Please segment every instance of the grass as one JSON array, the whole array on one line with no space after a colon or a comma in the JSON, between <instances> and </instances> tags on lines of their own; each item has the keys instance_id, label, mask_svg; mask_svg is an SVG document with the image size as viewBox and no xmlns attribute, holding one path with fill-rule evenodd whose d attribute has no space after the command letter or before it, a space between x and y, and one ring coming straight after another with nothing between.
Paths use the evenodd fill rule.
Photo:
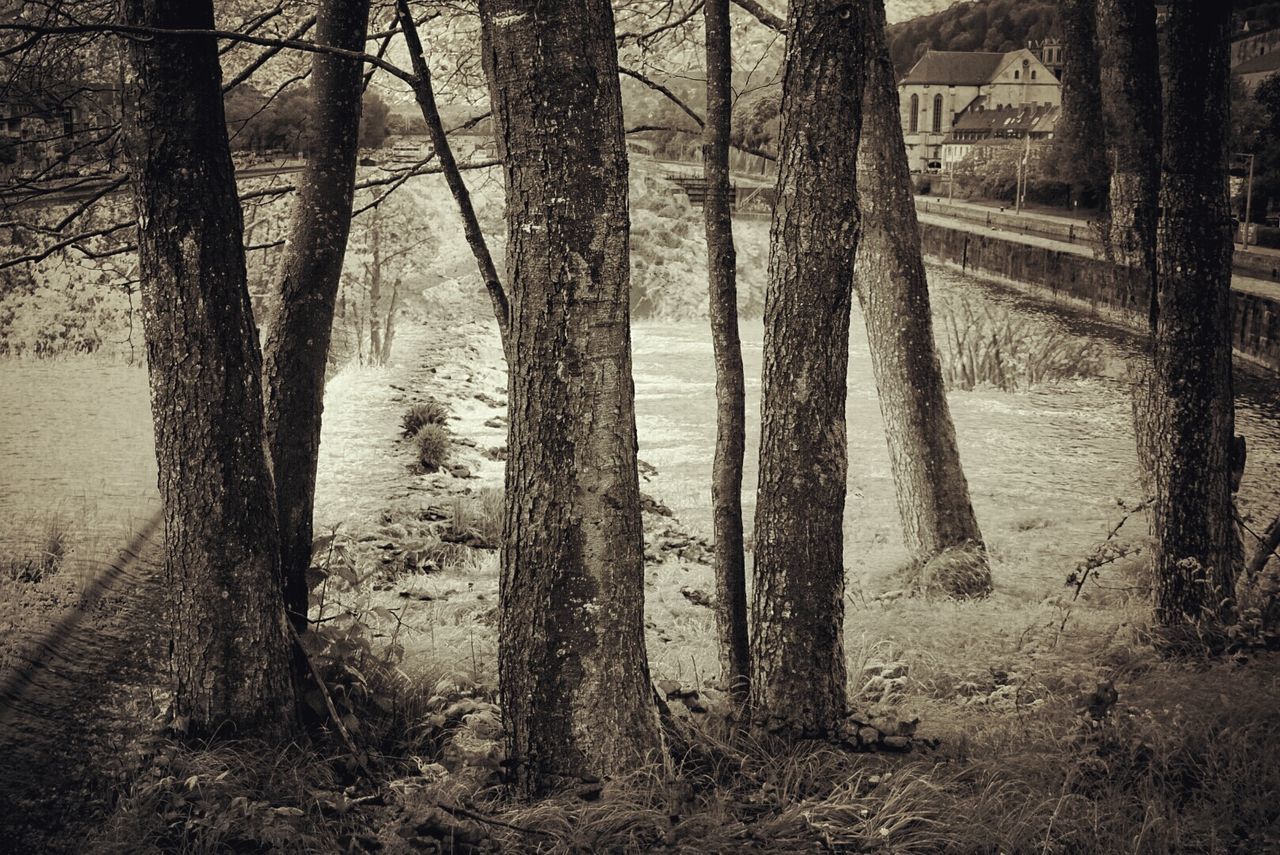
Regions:
<instances>
[{"instance_id":1,"label":"grass","mask_svg":"<svg viewBox=\"0 0 1280 855\"><path fill-rule=\"evenodd\" d=\"M434 399L428 399L427 401L414 404L405 412L402 418L403 436L413 438L427 425L444 425L449 415L449 411L446 405Z\"/></svg>"},{"instance_id":2,"label":"grass","mask_svg":"<svg viewBox=\"0 0 1280 855\"><path fill-rule=\"evenodd\" d=\"M989 385L1009 391L1100 373L1102 359L1099 344L1057 331L1047 331L1030 320L1004 310L976 304L964 298L953 298L943 303L938 314L938 323L941 329L940 348L944 378L949 388L971 390L980 385Z\"/></svg>"},{"instance_id":3,"label":"grass","mask_svg":"<svg viewBox=\"0 0 1280 855\"><path fill-rule=\"evenodd\" d=\"M451 440L446 429L439 424L429 423L417 430L413 438L419 464L428 472L434 472L441 468L449 459Z\"/></svg>"},{"instance_id":4,"label":"grass","mask_svg":"<svg viewBox=\"0 0 1280 855\"><path fill-rule=\"evenodd\" d=\"M0 576L11 582L37 583L56 574L62 568L69 547L70 533L68 521L62 515L52 514L47 517L36 534L32 547L24 554L12 555L0 561Z\"/></svg>"}]
</instances>

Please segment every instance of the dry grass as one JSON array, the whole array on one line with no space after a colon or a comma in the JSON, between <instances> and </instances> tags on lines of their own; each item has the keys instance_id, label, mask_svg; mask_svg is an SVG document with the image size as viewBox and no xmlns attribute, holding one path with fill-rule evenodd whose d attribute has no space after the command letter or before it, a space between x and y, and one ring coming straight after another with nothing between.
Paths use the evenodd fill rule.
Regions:
<instances>
[{"instance_id":1,"label":"dry grass","mask_svg":"<svg viewBox=\"0 0 1280 855\"><path fill-rule=\"evenodd\" d=\"M1101 363L1100 346L1096 343L1060 332L1043 329L1027 319L1006 311L960 298L952 298L941 305L938 316L944 378L951 389L971 390L980 385L989 385L1008 391L1099 373Z\"/></svg>"}]
</instances>

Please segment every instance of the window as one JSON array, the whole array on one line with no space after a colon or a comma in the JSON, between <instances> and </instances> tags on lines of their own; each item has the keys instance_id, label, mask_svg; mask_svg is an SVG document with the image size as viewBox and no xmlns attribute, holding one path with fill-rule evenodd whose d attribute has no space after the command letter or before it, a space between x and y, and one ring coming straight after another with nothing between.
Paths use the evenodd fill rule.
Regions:
<instances>
[{"instance_id":1,"label":"window","mask_svg":"<svg viewBox=\"0 0 1280 855\"><path fill-rule=\"evenodd\" d=\"M1020 79L1020 72L1016 69L1014 72L1014 79L1016 80Z\"/></svg>"},{"instance_id":2,"label":"window","mask_svg":"<svg viewBox=\"0 0 1280 855\"><path fill-rule=\"evenodd\" d=\"M918 95L912 93L910 103L909 132L914 133L918 132L919 127L919 100Z\"/></svg>"},{"instance_id":3,"label":"window","mask_svg":"<svg viewBox=\"0 0 1280 855\"><path fill-rule=\"evenodd\" d=\"M1030 73L1030 76L1032 80L1036 80L1036 70L1032 69Z\"/></svg>"},{"instance_id":4,"label":"window","mask_svg":"<svg viewBox=\"0 0 1280 855\"><path fill-rule=\"evenodd\" d=\"M942 96L939 94L934 96L932 123L932 129L934 133L940 133L942 129Z\"/></svg>"}]
</instances>

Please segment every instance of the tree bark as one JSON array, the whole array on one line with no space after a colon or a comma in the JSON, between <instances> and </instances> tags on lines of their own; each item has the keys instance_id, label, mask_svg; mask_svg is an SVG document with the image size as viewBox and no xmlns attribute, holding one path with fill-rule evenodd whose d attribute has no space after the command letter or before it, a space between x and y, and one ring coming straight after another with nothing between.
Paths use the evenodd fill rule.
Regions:
<instances>
[{"instance_id":1,"label":"tree bark","mask_svg":"<svg viewBox=\"0 0 1280 855\"><path fill-rule=\"evenodd\" d=\"M1132 303L1147 308L1149 320L1148 353L1153 339L1158 308L1155 282L1162 108L1154 0L1097 0L1096 25L1106 150L1111 172L1107 245L1109 261L1140 272L1140 277L1126 276L1126 281L1139 283L1136 291L1129 296ZM1153 469L1151 380L1149 364L1139 370L1133 385L1133 412L1137 450L1142 478L1150 489Z\"/></svg>"},{"instance_id":2,"label":"tree bark","mask_svg":"<svg viewBox=\"0 0 1280 855\"><path fill-rule=\"evenodd\" d=\"M845 412L849 322L858 225L855 160L861 121L864 46L859 29L868 18L859 5L839 0L795 0L790 4L783 88L777 204L773 215L765 319L760 468L755 528L751 701L752 716L760 726L797 735L827 735L838 727L846 709L846 670L843 647L843 520L847 466Z\"/></svg>"},{"instance_id":3,"label":"tree bark","mask_svg":"<svg viewBox=\"0 0 1280 855\"><path fill-rule=\"evenodd\" d=\"M279 308L265 345L265 373L267 389L266 426L275 477L275 490L280 519L282 564L286 606L295 629L301 633L307 629L308 591L305 577L311 561L314 494L323 407L323 389L336 300L350 227L363 89L361 62L319 52L313 57L314 99L311 126L312 149L308 151L278 288ZM319 6L316 36L318 43L358 52L364 49L370 0L324 0Z\"/></svg>"},{"instance_id":4,"label":"tree bark","mask_svg":"<svg viewBox=\"0 0 1280 855\"><path fill-rule=\"evenodd\" d=\"M707 103L703 158L707 192L704 213L708 260L710 319L716 366L717 428L712 479L713 524L715 545L716 617L722 675L736 705L745 701L749 691L749 649L741 493L745 447L745 382L738 323L735 252L730 203L732 196L729 167L729 142L732 100L732 75L729 0L708 0L704 9L706 40Z\"/></svg>"},{"instance_id":5,"label":"tree bark","mask_svg":"<svg viewBox=\"0 0 1280 855\"><path fill-rule=\"evenodd\" d=\"M1064 0L1061 9L1064 40L1061 119L1057 125L1055 147L1060 167L1070 181L1073 200L1082 200L1086 206L1105 202L1108 184L1108 166L1104 155L1098 56L1096 49L1096 0Z\"/></svg>"},{"instance_id":6,"label":"tree bark","mask_svg":"<svg viewBox=\"0 0 1280 855\"><path fill-rule=\"evenodd\" d=\"M929 294L901 125L895 77L886 43L883 0L873 0L867 36L867 75L863 99L864 119L858 154L858 187L863 229L857 252L855 284L867 327L869 345L889 450L905 544L914 561L922 566L947 549L969 548L969 574L951 574L939 579L947 593L956 596L984 595L991 590L991 576L983 555L984 547L961 464L934 337Z\"/></svg>"},{"instance_id":7,"label":"tree bark","mask_svg":"<svg viewBox=\"0 0 1280 855\"><path fill-rule=\"evenodd\" d=\"M506 182L510 319L509 374L510 426L500 592L499 677L509 747L520 789L533 795L585 777L617 775L650 760L661 744L649 680L643 621L643 556L629 322L629 235L626 161L612 12L608 0L572 0L550 5L532 0L486 0L481 5L483 55Z\"/></svg>"},{"instance_id":8,"label":"tree bark","mask_svg":"<svg viewBox=\"0 0 1280 855\"><path fill-rule=\"evenodd\" d=\"M279 546L272 479L264 442L261 358L246 279L242 217L226 133L215 39L204 36L158 37L128 41L124 124L132 188L139 223L138 242L160 493L164 504L167 585L172 598L170 659L175 720L191 735L280 736L293 725L293 696L289 667L290 645L279 580ZM126 24L163 29L209 29L214 25L211 3L174 0L125 0L121 7Z\"/></svg>"},{"instance_id":9,"label":"tree bark","mask_svg":"<svg viewBox=\"0 0 1280 855\"><path fill-rule=\"evenodd\" d=\"M1234 430L1230 297L1232 246L1229 205L1227 196L1229 7L1212 0L1190 0L1171 6L1167 27L1168 71L1160 200L1163 214L1158 231L1158 305L1154 349L1155 497L1153 519L1157 621L1168 630L1221 622L1232 615L1236 549L1230 484Z\"/></svg>"}]
</instances>

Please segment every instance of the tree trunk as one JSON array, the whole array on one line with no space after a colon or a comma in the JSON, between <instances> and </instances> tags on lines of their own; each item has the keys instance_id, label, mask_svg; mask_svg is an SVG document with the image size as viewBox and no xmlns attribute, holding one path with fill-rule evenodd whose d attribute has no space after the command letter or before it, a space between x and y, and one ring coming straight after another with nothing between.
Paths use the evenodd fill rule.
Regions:
<instances>
[{"instance_id":1,"label":"tree trunk","mask_svg":"<svg viewBox=\"0 0 1280 855\"><path fill-rule=\"evenodd\" d=\"M382 268L380 216L375 210L370 227L370 242L371 262L369 266L369 312L370 364L380 364L382 344L380 313Z\"/></svg>"},{"instance_id":2,"label":"tree trunk","mask_svg":"<svg viewBox=\"0 0 1280 855\"><path fill-rule=\"evenodd\" d=\"M1096 32L1095 0L1064 0L1061 8L1064 41L1061 119L1058 123L1055 138L1055 154L1070 183L1073 201L1083 200L1084 205L1096 205L1105 201L1108 183L1108 166L1104 154L1098 57L1095 44Z\"/></svg>"},{"instance_id":3,"label":"tree trunk","mask_svg":"<svg viewBox=\"0 0 1280 855\"><path fill-rule=\"evenodd\" d=\"M937 583L952 596L986 595L991 589L991 577L958 451L933 333L930 300L901 125L895 78L885 39L883 0L874 0L867 35L867 76L863 98L864 120L858 154L858 185L863 231L857 250L856 285L867 327L869 346L886 433L905 545L920 567L948 549L963 548L964 560L948 564L963 564L968 572L939 575Z\"/></svg>"},{"instance_id":4,"label":"tree trunk","mask_svg":"<svg viewBox=\"0 0 1280 855\"><path fill-rule=\"evenodd\" d=\"M1162 108L1154 0L1097 0L1097 38L1106 148L1111 172L1107 245L1109 261L1140 273L1125 278L1138 286L1129 299L1134 305L1146 307L1149 319L1148 352L1153 341L1158 305L1155 282ZM1140 470L1148 491L1152 488L1153 459L1151 411L1151 379L1149 363L1140 367L1133 384L1133 415Z\"/></svg>"},{"instance_id":5,"label":"tree trunk","mask_svg":"<svg viewBox=\"0 0 1280 855\"><path fill-rule=\"evenodd\" d=\"M1230 478L1234 437L1230 297L1232 242L1227 187L1229 7L1213 0L1172 4L1167 28L1168 70L1160 203L1163 213L1158 232L1158 304L1154 351L1155 500L1153 518L1157 621L1170 631L1225 620L1232 614L1236 551Z\"/></svg>"},{"instance_id":6,"label":"tree trunk","mask_svg":"<svg viewBox=\"0 0 1280 855\"><path fill-rule=\"evenodd\" d=\"M732 99L729 0L708 0L705 6L707 89L707 104L703 158L707 192L704 208L707 247L711 326L716 366L717 434L713 466L712 489L716 587L716 616L722 676L736 705L746 701L749 688L749 652L741 493L745 443L745 382L738 323L735 252L730 203L732 194L728 159Z\"/></svg>"},{"instance_id":7,"label":"tree trunk","mask_svg":"<svg viewBox=\"0 0 1280 855\"><path fill-rule=\"evenodd\" d=\"M395 316L397 311L400 280L396 278L392 283L388 306L383 325L383 338L381 350L379 356L379 365L385 365L389 363L395 331Z\"/></svg>"},{"instance_id":8,"label":"tree trunk","mask_svg":"<svg viewBox=\"0 0 1280 855\"><path fill-rule=\"evenodd\" d=\"M846 670L843 647L843 520L847 466L845 411L849 324L858 224L855 160L861 121L861 97L865 73L861 32L867 16L843 0L794 0L790 5L783 86L777 203L772 220L762 382L762 427L755 534L751 699L752 716L764 727L797 735L826 735L838 727L846 708Z\"/></svg>"},{"instance_id":9,"label":"tree trunk","mask_svg":"<svg viewBox=\"0 0 1280 855\"><path fill-rule=\"evenodd\" d=\"M125 121L129 167L138 221L138 244L160 493L164 504L167 584L172 599L170 660L176 720L192 735L280 736L291 727L293 703L289 666L290 646L279 581L279 547L272 479L264 442L261 358L246 279L242 219L226 133L215 39L203 36L159 37L129 41ZM129 25L167 29L209 29L214 25L211 3L182 0L124 0L123 19Z\"/></svg>"},{"instance_id":10,"label":"tree trunk","mask_svg":"<svg viewBox=\"0 0 1280 855\"><path fill-rule=\"evenodd\" d=\"M311 561L314 492L322 418L324 381L336 300L350 226L363 89L361 62L318 52L313 59L313 111L310 118L312 149L308 152L279 285L279 309L266 341L267 433L276 482L275 490L280 517L282 563L286 606L296 631L307 630L308 591L305 577ZM318 11L316 38L318 43L360 52L364 49L370 0L323 0Z\"/></svg>"},{"instance_id":11,"label":"tree trunk","mask_svg":"<svg viewBox=\"0 0 1280 855\"><path fill-rule=\"evenodd\" d=\"M584 777L617 775L649 760L661 745L648 672L643 620L643 556L629 322L629 235L626 161L612 12L608 0L567 0L553 5L527 0L487 0L480 4L484 60L506 183L510 322L510 420L500 598L499 657L501 696L511 755L521 790L532 795Z\"/></svg>"}]
</instances>

